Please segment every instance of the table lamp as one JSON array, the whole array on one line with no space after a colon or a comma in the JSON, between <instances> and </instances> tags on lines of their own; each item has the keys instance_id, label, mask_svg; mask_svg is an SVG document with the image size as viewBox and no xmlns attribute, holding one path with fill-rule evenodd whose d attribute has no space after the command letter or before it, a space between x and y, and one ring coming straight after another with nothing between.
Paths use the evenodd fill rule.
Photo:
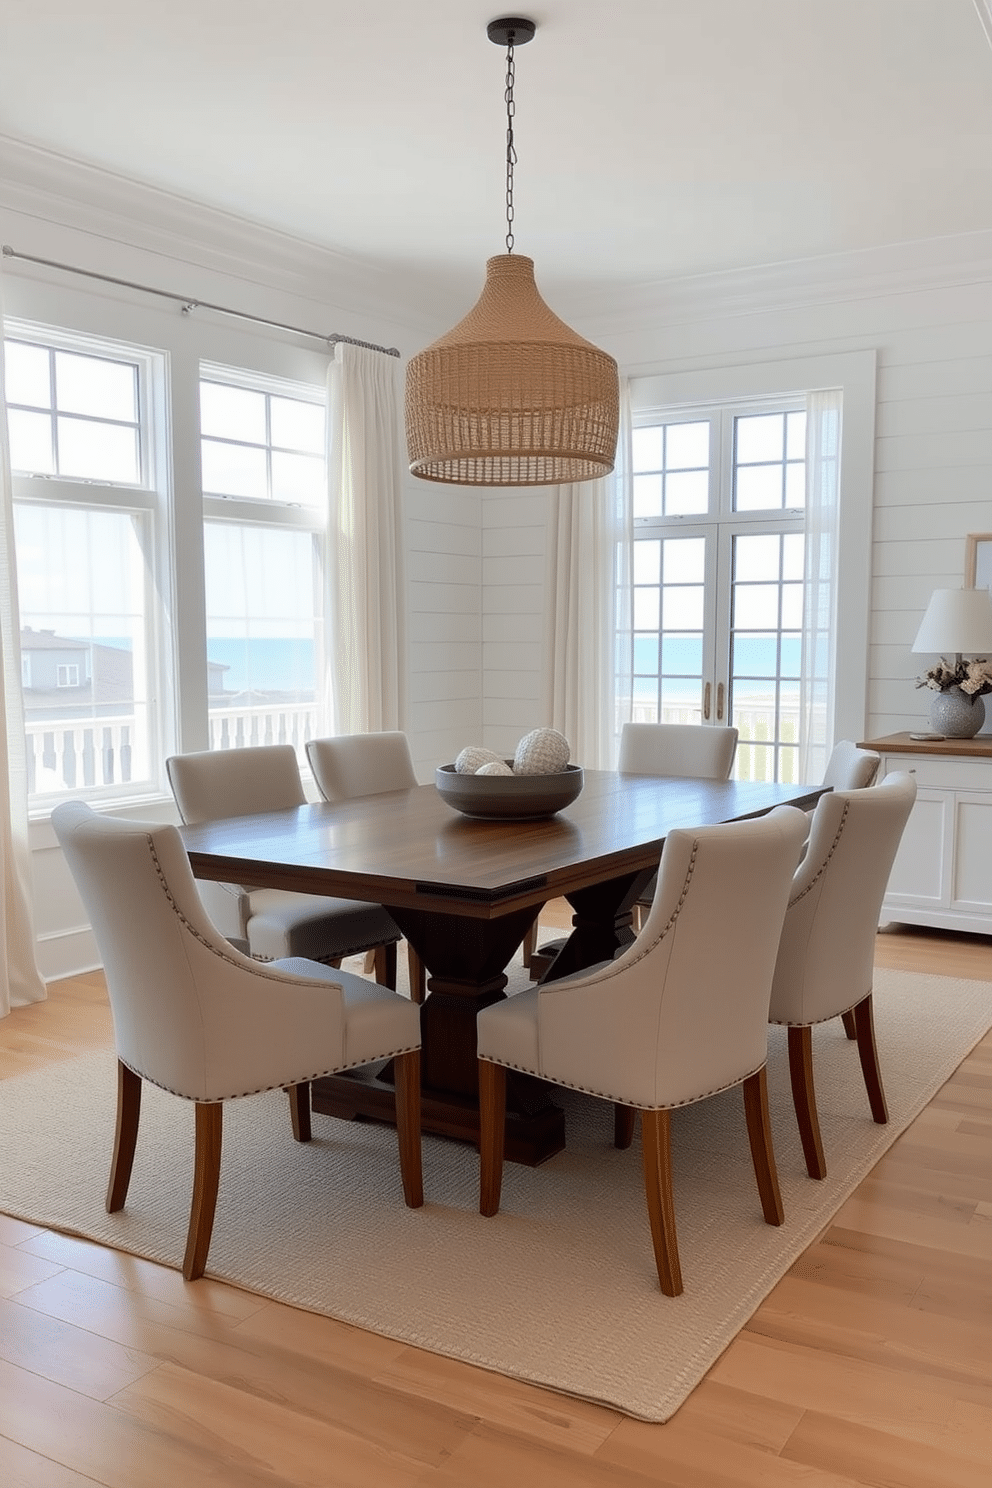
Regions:
<instances>
[{"instance_id":1,"label":"table lamp","mask_svg":"<svg viewBox=\"0 0 992 1488\"><path fill-rule=\"evenodd\" d=\"M959 684L968 677L968 664L962 660L964 653L986 657L992 654L992 598L986 589L936 589L932 595L912 647L914 653L935 653L941 657L940 665L931 669L918 684L934 688L929 719L934 731L952 738L970 738L979 732L985 720L985 708L982 695L964 692ZM991 675L981 691L992 691Z\"/></svg>"}]
</instances>

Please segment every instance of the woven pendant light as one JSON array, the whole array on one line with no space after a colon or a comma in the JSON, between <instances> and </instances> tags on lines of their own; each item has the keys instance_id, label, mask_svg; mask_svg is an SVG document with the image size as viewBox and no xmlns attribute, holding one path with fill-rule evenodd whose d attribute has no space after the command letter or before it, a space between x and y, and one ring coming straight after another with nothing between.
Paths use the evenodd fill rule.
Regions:
<instances>
[{"instance_id":1,"label":"woven pendant light","mask_svg":"<svg viewBox=\"0 0 992 1488\"><path fill-rule=\"evenodd\" d=\"M533 22L509 18L489 24L489 38L507 45L507 253L488 259L485 286L474 308L453 329L409 361L406 383L406 430L411 473L426 480L467 485L516 486L557 484L597 478L613 469L619 421L618 367L612 358L573 331L548 308L537 290L532 259L512 253L513 117L513 46L534 36Z\"/></svg>"}]
</instances>

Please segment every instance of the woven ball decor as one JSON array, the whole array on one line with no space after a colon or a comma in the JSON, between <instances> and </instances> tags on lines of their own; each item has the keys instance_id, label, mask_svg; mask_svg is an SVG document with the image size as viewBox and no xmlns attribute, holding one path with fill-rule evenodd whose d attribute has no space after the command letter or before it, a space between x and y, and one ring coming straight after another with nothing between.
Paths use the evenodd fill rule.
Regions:
<instances>
[{"instance_id":1,"label":"woven ball decor","mask_svg":"<svg viewBox=\"0 0 992 1488\"><path fill-rule=\"evenodd\" d=\"M570 745L564 735L552 728L538 728L530 732L519 741L514 755L513 772L519 775L543 775L559 773L564 770L569 761Z\"/></svg>"},{"instance_id":2,"label":"woven ball decor","mask_svg":"<svg viewBox=\"0 0 992 1488\"><path fill-rule=\"evenodd\" d=\"M484 766L488 764L504 764L502 757L493 751L481 746L468 746L460 751L454 763L456 771L461 774L475 774Z\"/></svg>"}]
</instances>

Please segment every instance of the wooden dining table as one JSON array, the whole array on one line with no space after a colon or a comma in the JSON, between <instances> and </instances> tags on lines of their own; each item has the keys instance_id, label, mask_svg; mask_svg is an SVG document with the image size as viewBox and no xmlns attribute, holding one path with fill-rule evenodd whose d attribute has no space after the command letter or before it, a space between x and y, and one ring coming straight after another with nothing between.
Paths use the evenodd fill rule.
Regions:
<instances>
[{"instance_id":1,"label":"wooden dining table","mask_svg":"<svg viewBox=\"0 0 992 1488\"><path fill-rule=\"evenodd\" d=\"M563 896L574 910L571 933L543 979L554 979L612 957L634 939L631 910L656 869L667 832L760 815L783 803L809 809L823 787L633 775L588 770L578 799L552 818L526 821L468 819L445 804L433 784L335 803L322 803L180 827L194 874L203 879L358 899L385 905L426 966L428 995L422 1007L423 1129L471 1141L478 1141L476 1013L505 995L507 967L544 903ZM564 1120L551 1086L520 1074L508 1090L507 1160L537 1164L565 1146ZM313 1110L340 1117L393 1120L395 1104L389 1066L314 1081Z\"/></svg>"}]
</instances>

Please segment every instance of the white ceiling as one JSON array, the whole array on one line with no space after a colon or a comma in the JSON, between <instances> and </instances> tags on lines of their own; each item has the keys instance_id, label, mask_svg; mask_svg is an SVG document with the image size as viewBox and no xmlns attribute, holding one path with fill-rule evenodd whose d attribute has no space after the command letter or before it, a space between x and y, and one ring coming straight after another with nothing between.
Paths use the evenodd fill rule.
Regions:
<instances>
[{"instance_id":1,"label":"white ceiling","mask_svg":"<svg viewBox=\"0 0 992 1488\"><path fill-rule=\"evenodd\" d=\"M536 258L540 283L590 291L736 267L761 265L992 228L992 26L986 0L542 0L521 10L539 24L535 40L516 53L516 250ZM453 285L479 286L484 258L503 250L504 55L485 35L485 23L503 12L495 0L168 0L6 0L0 25L0 133L217 207L401 274L445 273Z\"/></svg>"}]
</instances>

